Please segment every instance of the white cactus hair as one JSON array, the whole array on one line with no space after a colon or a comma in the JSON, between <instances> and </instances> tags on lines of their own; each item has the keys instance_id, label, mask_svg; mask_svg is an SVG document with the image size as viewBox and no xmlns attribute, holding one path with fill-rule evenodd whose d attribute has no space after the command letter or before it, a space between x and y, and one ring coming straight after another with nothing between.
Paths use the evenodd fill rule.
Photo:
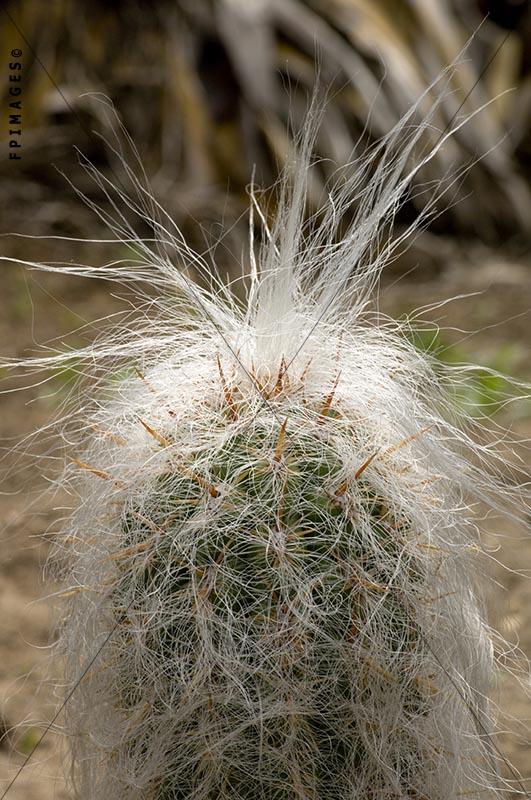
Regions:
<instances>
[{"instance_id":1,"label":"white cactus hair","mask_svg":"<svg viewBox=\"0 0 531 800\"><path fill-rule=\"evenodd\" d=\"M441 189L410 229L395 238L387 232L412 180L466 119L456 119L446 132L436 128L441 99L426 109L428 92L375 149L340 170L320 211L305 224L305 202L313 142L323 105L311 102L306 127L282 179L273 225L252 191L251 240L256 214L265 233L258 254L251 241L250 266L242 280L244 303L214 277L206 259L189 248L180 232L151 195L139 166L122 161L133 195L84 163L116 211L95 210L118 238L134 248L137 258L100 267L26 263L31 267L113 280L133 287L138 297L135 320L114 327L87 349L35 358L28 366L58 368L75 357L92 377L91 397L67 415L64 434L70 459L62 478L74 504L54 553L64 566L65 600L58 649L65 662L65 728L72 756L71 781L76 798L178 800L405 798L440 800L501 795L519 789L516 780L501 778L489 695L494 673L493 633L482 606L478 504L498 509L525 501L525 489L507 487L505 456L476 435L452 404L429 358L415 349L399 324L370 309L383 265L436 205ZM155 230L153 240L139 239L121 209L126 207ZM188 278L190 268L202 277L201 285Z\"/></svg>"}]
</instances>

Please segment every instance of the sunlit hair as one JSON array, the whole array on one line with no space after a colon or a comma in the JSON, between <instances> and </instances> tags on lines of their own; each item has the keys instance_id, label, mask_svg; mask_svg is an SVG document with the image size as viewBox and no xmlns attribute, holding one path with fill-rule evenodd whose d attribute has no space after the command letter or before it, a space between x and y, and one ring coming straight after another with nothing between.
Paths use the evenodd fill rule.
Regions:
<instances>
[{"instance_id":1,"label":"sunlit hair","mask_svg":"<svg viewBox=\"0 0 531 800\"><path fill-rule=\"evenodd\" d=\"M71 778L75 797L91 799L300 800L412 798L438 800L502 795L518 785L501 779L488 694L495 675L494 634L487 624L481 589L481 544L477 525L484 508L523 509L525 489L508 487L506 454L454 405L447 388L464 373L439 369L411 343L408 326L376 313L377 286L383 266L431 213L455 175L436 187L420 218L394 238L391 224L415 177L465 119L441 129L438 102L420 117L426 94L377 146L338 170L320 210L307 221L305 199L322 106L315 99L274 197L274 219L252 189L249 262L239 295L214 279L207 259L189 248L181 233L152 196L139 166L116 147L129 188L83 163L108 202L94 210L135 255L102 267L24 263L39 269L110 280L131 286L137 294L136 316L112 327L87 348L9 363L14 367L59 369L73 358L90 377L90 397L68 412L62 428L70 460L62 478L75 506L52 557L62 566L65 596L57 655L65 661L64 697L76 686L66 706L64 727L72 757ZM153 231L153 238L140 239L129 219L135 215ZM254 220L263 240L256 245Z\"/></svg>"}]
</instances>

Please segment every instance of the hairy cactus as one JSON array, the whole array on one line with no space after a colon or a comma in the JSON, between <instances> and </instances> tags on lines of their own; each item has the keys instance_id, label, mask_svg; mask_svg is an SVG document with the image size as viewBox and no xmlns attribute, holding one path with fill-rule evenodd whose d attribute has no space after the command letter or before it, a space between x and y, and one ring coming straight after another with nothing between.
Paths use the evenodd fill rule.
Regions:
<instances>
[{"instance_id":1,"label":"hairy cactus","mask_svg":"<svg viewBox=\"0 0 531 800\"><path fill-rule=\"evenodd\" d=\"M317 355L300 371L280 363L274 374L246 373L213 356L199 376L166 364L138 377L119 419L111 419L104 408L89 463L107 467L104 473L81 461L88 475L73 576L76 585L96 587L77 596L67 632L72 681L101 638L114 631L101 664L93 668L70 703L80 761L90 775L83 791L106 788L109 797L200 798L448 798L471 786L482 747L474 712L489 680L491 646L473 594L462 496L449 472L457 468L442 441L433 447L440 423L428 416L407 384L406 352L398 348L382 360L379 341L367 342L359 333L349 346L336 342L337 360ZM97 742L91 760L84 764L88 736Z\"/></svg>"},{"instance_id":2,"label":"hairy cactus","mask_svg":"<svg viewBox=\"0 0 531 800\"><path fill-rule=\"evenodd\" d=\"M202 775L204 797L346 797L355 785L358 792L423 791L434 761L433 744L424 741L435 688L433 669L421 639L422 615L415 609L433 583L434 558L420 558L410 541L413 533L409 516L364 475L372 456L352 471L367 447L356 430L351 408L328 419L326 397L308 398L309 407L293 402L287 419L297 433L292 437L272 413L249 419L250 403L233 403L226 409L218 393L205 432L213 438L208 449L186 446L173 424L168 427L164 469L140 503L135 497L125 519L120 549L111 557L126 567L113 596L118 608L128 608L123 621L147 615L153 619L142 631L143 660L133 646L130 659L122 655L137 636L126 628L114 645L120 649L119 696L126 716L142 707L151 696L148 728L141 726L128 746L135 763L152 770L149 732L155 721L164 726L169 769L158 798L191 798ZM387 753L388 769L374 782L375 762L369 785L360 767L375 759L375 751ZM389 725L382 723L382 699L395 727L395 742L388 740ZM280 367L277 398L283 391ZM296 394L305 397L303 380ZM400 576L392 580L400 561ZM227 412L238 416L230 423Z\"/></svg>"},{"instance_id":3,"label":"hairy cactus","mask_svg":"<svg viewBox=\"0 0 531 800\"><path fill-rule=\"evenodd\" d=\"M135 237L122 216L114 222L116 232L136 249L137 260L98 268L68 265L61 270L129 282L144 281L161 290L137 323L119 327L79 356L97 365L93 405L73 415L67 436L80 446L65 476L77 500L59 550L67 559L68 608L62 626L61 649L66 665L66 729L72 754L72 780L76 798L116 800L447 800L499 792L487 694L493 673L493 649L477 586L475 501L498 503L497 481L483 468L489 453L452 421L453 411L427 357L417 352L396 324L365 312L381 268L397 243L382 236L416 171L443 145L451 132L441 134L428 149L420 147L438 109L414 128L416 106L375 151L347 168L332 188L319 220L303 226L303 205L315 130L314 107L296 159L287 172L271 231L254 198L266 235L256 263L253 247L244 308L221 285L206 289L191 283L166 254L175 250L183 266L208 273L208 266L186 243L128 167L138 199L115 193L157 232L158 247ZM56 367L64 355L34 361Z\"/></svg>"}]
</instances>

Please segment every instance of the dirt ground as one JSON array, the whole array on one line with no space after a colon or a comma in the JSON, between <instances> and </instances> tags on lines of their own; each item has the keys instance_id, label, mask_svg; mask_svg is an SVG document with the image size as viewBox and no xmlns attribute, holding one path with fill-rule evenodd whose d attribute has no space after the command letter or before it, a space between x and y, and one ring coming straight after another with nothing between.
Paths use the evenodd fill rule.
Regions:
<instances>
[{"instance_id":1,"label":"dirt ground","mask_svg":"<svg viewBox=\"0 0 531 800\"><path fill-rule=\"evenodd\" d=\"M65 387L53 383L49 386L40 384L37 375L25 391L0 394L1 483L0 500L0 730L0 796L22 765L53 715L54 703L51 686L59 668L48 663L48 646L52 637L50 606L43 598L54 591L54 585L43 582L42 569L64 497L39 498L45 484L38 458L10 450L13 443L50 419ZM444 266L402 277L394 268L383 282L380 306L385 311L400 315L453 296L480 292L426 312L425 316L450 329L445 335L450 343L459 342L459 348L469 359L490 364L499 353L510 353L510 370L524 378L531 378L530 308L531 304L531 264L480 248L454 254ZM25 278L20 268L0 265L0 354L20 357L44 343L86 322L107 315L123 306L111 295L112 287L102 282L43 275ZM485 536L501 532L500 548L492 562L492 586L490 600L492 619L503 635L531 656L531 579L531 544L525 529L515 523L490 522ZM531 793L530 703L522 685L504 673L496 691L502 715L498 745L526 782ZM52 727L8 793L9 800L64 800L68 797L61 776L61 736ZM515 404L499 418L521 437L531 436L531 418ZM51 443L41 437L27 447L39 457L45 454ZM5 372L0 390L20 386L21 382ZM45 257L36 247L35 256Z\"/></svg>"}]
</instances>

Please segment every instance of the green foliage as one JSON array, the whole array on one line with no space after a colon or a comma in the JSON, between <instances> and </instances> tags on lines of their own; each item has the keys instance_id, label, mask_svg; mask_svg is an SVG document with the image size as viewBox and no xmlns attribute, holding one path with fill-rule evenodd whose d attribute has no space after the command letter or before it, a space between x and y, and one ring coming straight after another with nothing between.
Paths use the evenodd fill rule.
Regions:
<instances>
[{"instance_id":1,"label":"green foliage","mask_svg":"<svg viewBox=\"0 0 531 800\"><path fill-rule=\"evenodd\" d=\"M451 384L450 393L457 407L474 417L482 417L486 415L497 415L505 409L508 401L513 401L518 397L518 405L511 404L511 414L513 418L531 416L531 399L527 397L519 397L510 373L521 365L524 353L522 346L517 342L505 342L490 352L476 353L474 357L483 362L483 367L476 367L468 372L464 372ZM466 365L470 358L470 353L462 345L453 343L440 331L415 331L411 338L416 347L444 365L457 367Z\"/></svg>"},{"instance_id":2,"label":"green foliage","mask_svg":"<svg viewBox=\"0 0 531 800\"><path fill-rule=\"evenodd\" d=\"M26 756L31 753L38 742L40 738L39 730L33 727L28 727L17 742L17 749L21 754Z\"/></svg>"}]
</instances>

